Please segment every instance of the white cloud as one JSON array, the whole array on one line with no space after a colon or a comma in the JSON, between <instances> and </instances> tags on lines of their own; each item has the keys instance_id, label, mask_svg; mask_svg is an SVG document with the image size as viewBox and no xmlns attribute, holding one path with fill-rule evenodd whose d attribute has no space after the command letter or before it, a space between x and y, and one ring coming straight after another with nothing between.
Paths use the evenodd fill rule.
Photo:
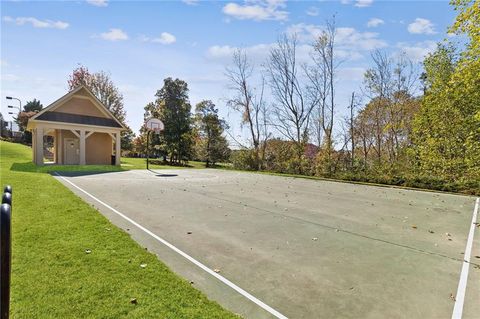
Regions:
<instances>
[{"instance_id":1,"label":"white cloud","mask_svg":"<svg viewBox=\"0 0 480 319\"><path fill-rule=\"evenodd\" d=\"M422 62L426 55L432 52L436 49L437 45L435 41L423 41L425 42L420 42L413 45L403 42L397 43L397 48L399 48L401 52L405 53L407 57L411 59L414 62Z\"/></svg>"},{"instance_id":2,"label":"white cloud","mask_svg":"<svg viewBox=\"0 0 480 319\"><path fill-rule=\"evenodd\" d=\"M207 56L213 58L222 58L226 57L230 58L233 54L236 48L228 45L224 45L222 46L218 45L214 45L214 46L209 47L207 51Z\"/></svg>"},{"instance_id":3,"label":"white cloud","mask_svg":"<svg viewBox=\"0 0 480 319\"><path fill-rule=\"evenodd\" d=\"M199 2L199 0L182 0L182 2L188 5L197 5Z\"/></svg>"},{"instance_id":4,"label":"white cloud","mask_svg":"<svg viewBox=\"0 0 480 319\"><path fill-rule=\"evenodd\" d=\"M104 7L108 6L108 0L86 0L87 3L92 5L95 6L100 7Z\"/></svg>"},{"instance_id":5,"label":"white cloud","mask_svg":"<svg viewBox=\"0 0 480 319\"><path fill-rule=\"evenodd\" d=\"M366 69L362 67L346 67L338 69L338 73L339 79L345 81L361 81L364 77L364 75L366 71Z\"/></svg>"},{"instance_id":6,"label":"white cloud","mask_svg":"<svg viewBox=\"0 0 480 319\"><path fill-rule=\"evenodd\" d=\"M150 41L163 44L172 44L176 42L176 37L173 35L167 32L162 32L159 38L155 38Z\"/></svg>"},{"instance_id":7,"label":"white cloud","mask_svg":"<svg viewBox=\"0 0 480 319\"><path fill-rule=\"evenodd\" d=\"M435 34L434 25L430 20L422 18L416 18L414 22L410 23L408 26L408 31L413 34Z\"/></svg>"},{"instance_id":8,"label":"white cloud","mask_svg":"<svg viewBox=\"0 0 480 319\"><path fill-rule=\"evenodd\" d=\"M111 28L108 32L102 33L101 32L100 37L106 40L111 41L115 41L126 40L128 39L128 35L123 31L121 29L115 28Z\"/></svg>"},{"instance_id":9,"label":"white cloud","mask_svg":"<svg viewBox=\"0 0 480 319\"><path fill-rule=\"evenodd\" d=\"M387 43L378 37L378 33L372 32L361 32L349 27L338 27L336 30L336 38L337 48L343 50L371 50L386 47ZM320 35L325 28L324 26L300 23L299 24L292 25L287 28L287 34L297 34L299 40L305 42L311 42Z\"/></svg>"},{"instance_id":10,"label":"white cloud","mask_svg":"<svg viewBox=\"0 0 480 319\"><path fill-rule=\"evenodd\" d=\"M276 45L274 43L263 43L242 48L252 62L258 66L265 62L269 56L271 48ZM206 53L207 58L229 64L232 59L233 54L238 47L226 45L216 45L209 47ZM299 63L312 61L310 55L312 48L310 44L305 43L297 45L297 59ZM346 48L338 48L336 51L336 56L340 59L358 60L364 57L363 55L355 50L351 50Z\"/></svg>"},{"instance_id":11,"label":"white cloud","mask_svg":"<svg viewBox=\"0 0 480 319\"><path fill-rule=\"evenodd\" d=\"M162 32L160 36L161 37L153 38L149 37L145 35L141 35L137 38L141 41L144 42L148 42L159 43L168 45L176 42L176 37L173 35L167 32Z\"/></svg>"},{"instance_id":12,"label":"white cloud","mask_svg":"<svg viewBox=\"0 0 480 319\"><path fill-rule=\"evenodd\" d=\"M373 1L374 0L355 0L355 1L354 5L357 7L367 7L372 5ZM354 1L352 0L340 0L340 3L344 5L348 5L352 3Z\"/></svg>"},{"instance_id":13,"label":"white cloud","mask_svg":"<svg viewBox=\"0 0 480 319\"><path fill-rule=\"evenodd\" d=\"M376 27L385 23L384 20L377 18L371 18L367 23L367 27L371 28L372 27Z\"/></svg>"},{"instance_id":14,"label":"white cloud","mask_svg":"<svg viewBox=\"0 0 480 319\"><path fill-rule=\"evenodd\" d=\"M9 65L7 61L2 59L0 59L0 66L5 67Z\"/></svg>"},{"instance_id":15,"label":"white cloud","mask_svg":"<svg viewBox=\"0 0 480 319\"><path fill-rule=\"evenodd\" d=\"M0 77L0 81L4 81L13 82L17 81L21 78L19 76L12 74L1 74Z\"/></svg>"},{"instance_id":16,"label":"white cloud","mask_svg":"<svg viewBox=\"0 0 480 319\"><path fill-rule=\"evenodd\" d=\"M306 12L307 15L312 16L318 16L319 14L319 9L316 7L310 7Z\"/></svg>"},{"instance_id":17,"label":"white cloud","mask_svg":"<svg viewBox=\"0 0 480 319\"><path fill-rule=\"evenodd\" d=\"M16 25L20 25L31 24L33 27L38 28L47 28L64 29L68 28L69 24L66 22L60 21L44 20L40 20L36 18L32 17L21 17L13 18L9 16L4 16L3 21L11 23L15 23Z\"/></svg>"},{"instance_id":18,"label":"white cloud","mask_svg":"<svg viewBox=\"0 0 480 319\"><path fill-rule=\"evenodd\" d=\"M356 0L355 5L357 7L367 7L372 5L373 1L374 0Z\"/></svg>"},{"instance_id":19,"label":"white cloud","mask_svg":"<svg viewBox=\"0 0 480 319\"><path fill-rule=\"evenodd\" d=\"M207 53L207 57L214 59L218 59L229 60L232 58L234 51L239 48L226 45L221 46L219 45L215 45L208 48ZM269 54L272 44L259 44L243 48L249 58L260 61L265 59Z\"/></svg>"},{"instance_id":20,"label":"white cloud","mask_svg":"<svg viewBox=\"0 0 480 319\"><path fill-rule=\"evenodd\" d=\"M288 11L280 10L286 7L286 0L245 0L244 4L240 5L236 3L231 2L226 4L223 8L223 12L227 15L235 18L241 20L249 20L249 19L257 21L268 20L287 20L288 16Z\"/></svg>"}]
</instances>

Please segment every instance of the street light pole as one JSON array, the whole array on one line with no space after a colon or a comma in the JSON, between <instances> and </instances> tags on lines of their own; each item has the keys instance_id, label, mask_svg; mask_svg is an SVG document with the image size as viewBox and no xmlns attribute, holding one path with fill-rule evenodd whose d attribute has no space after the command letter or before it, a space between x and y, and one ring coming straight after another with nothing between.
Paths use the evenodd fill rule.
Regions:
<instances>
[{"instance_id":1,"label":"street light pole","mask_svg":"<svg viewBox=\"0 0 480 319\"><path fill-rule=\"evenodd\" d=\"M17 120L20 116L21 111L22 113L22 101L19 99L15 97L10 96L6 96L6 99L9 100L17 100L19 103L19 107L14 106L10 105L8 105L8 108L14 108L18 109L18 111ZM12 137L13 135L13 126L11 121L10 123L10 133ZM13 115L13 112L7 112L12 115Z\"/></svg>"},{"instance_id":2,"label":"street light pole","mask_svg":"<svg viewBox=\"0 0 480 319\"><path fill-rule=\"evenodd\" d=\"M22 110L22 101L19 99L14 97L8 96L5 98L8 100L17 100L19 103L20 107L8 106L10 108L15 108L19 109L19 112L23 111Z\"/></svg>"}]
</instances>

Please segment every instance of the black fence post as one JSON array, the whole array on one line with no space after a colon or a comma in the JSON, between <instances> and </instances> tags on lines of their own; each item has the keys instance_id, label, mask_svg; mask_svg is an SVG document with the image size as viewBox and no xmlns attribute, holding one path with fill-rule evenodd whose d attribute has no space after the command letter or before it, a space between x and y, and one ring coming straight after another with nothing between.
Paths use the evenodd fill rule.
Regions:
<instances>
[{"instance_id":1,"label":"black fence post","mask_svg":"<svg viewBox=\"0 0 480 319\"><path fill-rule=\"evenodd\" d=\"M9 319L10 288L11 266L11 234L12 188L9 186L5 186L4 193L2 196L2 203L0 207L0 319Z\"/></svg>"}]
</instances>

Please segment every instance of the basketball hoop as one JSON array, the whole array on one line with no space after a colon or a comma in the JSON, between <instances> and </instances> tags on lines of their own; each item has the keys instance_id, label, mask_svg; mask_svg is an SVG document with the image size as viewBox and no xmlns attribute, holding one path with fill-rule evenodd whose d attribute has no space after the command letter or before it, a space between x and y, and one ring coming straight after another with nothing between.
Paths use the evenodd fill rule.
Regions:
<instances>
[{"instance_id":1,"label":"basketball hoop","mask_svg":"<svg viewBox=\"0 0 480 319\"><path fill-rule=\"evenodd\" d=\"M145 125L147 129L147 130L155 132L157 134L164 130L164 126L163 122L159 119L155 118L151 118L146 121Z\"/></svg>"},{"instance_id":2,"label":"basketball hoop","mask_svg":"<svg viewBox=\"0 0 480 319\"><path fill-rule=\"evenodd\" d=\"M147 167L147 171L149 168L149 138L150 132L153 132L157 134L164 130L164 126L163 122L159 119L155 118L150 118L145 122L145 126L148 132L147 133L147 142L146 155L147 161L146 160Z\"/></svg>"}]
</instances>

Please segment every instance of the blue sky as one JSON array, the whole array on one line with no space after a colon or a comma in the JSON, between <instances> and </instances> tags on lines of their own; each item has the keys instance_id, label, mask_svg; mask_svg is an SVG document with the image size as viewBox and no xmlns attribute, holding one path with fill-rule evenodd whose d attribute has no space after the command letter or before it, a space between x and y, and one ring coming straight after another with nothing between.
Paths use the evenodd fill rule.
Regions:
<instances>
[{"instance_id":1,"label":"blue sky","mask_svg":"<svg viewBox=\"0 0 480 319\"><path fill-rule=\"evenodd\" d=\"M435 43L445 38L447 29L455 17L455 12L447 1L379 1L365 0L313 1L251 0L235 2L225 1L115 1L93 0L89 1L1 1L1 100L2 114L8 119L5 96L12 95L26 101L37 98L46 106L67 92L67 77L79 63L94 71L105 70L124 94L128 123L136 133L143 122L143 107L152 100L166 77L180 78L188 82L192 106L204 99L211 99L216 103L221 115L229 121L236 136L241 134L238 115L227 107L225 101L230 95L224 73L231 60L233 49L243 46L259 72L271 46L281 32L296 32L302 42L299 51L301 59L308 60L308 45L329 18L335 13L338 30L338 52L344 62L340 66L337 87L337 118L342 116L352 90L360 91L363 72L370 66L370 52L375 49L382 49L393 55L403 50L413 61L420 62L423 56L435 48Z\"/></svg>"}]
</instances>

